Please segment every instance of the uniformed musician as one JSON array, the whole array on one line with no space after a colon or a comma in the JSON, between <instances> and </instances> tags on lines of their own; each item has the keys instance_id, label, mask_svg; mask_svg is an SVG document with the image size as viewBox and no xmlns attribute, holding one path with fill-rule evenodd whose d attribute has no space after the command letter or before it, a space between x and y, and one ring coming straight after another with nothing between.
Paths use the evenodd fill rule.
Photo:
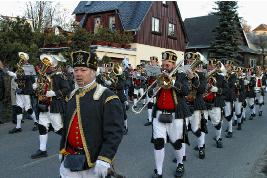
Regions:
<instances>
[{"instance_id":1,"label":"uniformed musician","mask_svg":"<svg viewBox=\"0 0 267 178\"><path fill-rule=\"evenodd\" d=\"M46 71L39 71L39 80L35 83L34 87L36 91L38 100L37 108L39 112L39 121L38 125L39 131L39 149L35 153L31 155L31 158L34 159L43 157L47 157L47 146L46 148L48 137L48 131L53 130L57 135L62 135L62 126L63 128L62 119L62 115L66 112L65 107L65 100L66 96L70 93L70 88L71 88L67 79L63 74L59 67L58 62L60 58L57 58L57 56L53 55L42 54L40 57L41 61L46 60L50 60L52 65L48 67Z\"/></svg>"},{"instance_id":2,"label":"uniformed musician","mask_svg":"<svg viewBox=\"0 0 267 178\"><path fill-rule=\"evenodd\" d=\"M63 129L63 133L60 146L61 151L60 152L63 156L63 160L60 167L60 174L62 178L79 178L83 177L98 178L104 178L107 174L123 136L123 126L124 116L121 103L117 95L107 88L95 82L97 66L97 56L95 52L77 51L72 53L72 64L74 68L74 76L76 83L76 88L73 90L68 98L66 110L66 115L63 121L64 125Z\"/></svg>"},{"instance_id":3,"label":"uniformed musician","mask_svg":"<svg viewBox=\"0 0 267 178\"><path fill-rule=\"evenodd\" d=\"M159 83L161 88L158 93L156 97L156 102L153 108L153 118L152 127L153 132L152 141L154 145L154 152L156 168L153 177L156 178L162 178L163 162L164 161L165 149L164 147L168 136L169 141L172 145L174 149L177 160L177 166L175 174L176 177L181 177L184 173L183 157L184 151L182 144L186 142L186 126L185 119L191 115L189 108L186 103L185 98L189 91L188 84L188 80L185 73L180 71L175 74L176 78L174 86L171 77L167 75L176 68L177 56L174 52L170 51L162 52L162 69L164 73L160 75Z\"/></svg>"}]
</instances>

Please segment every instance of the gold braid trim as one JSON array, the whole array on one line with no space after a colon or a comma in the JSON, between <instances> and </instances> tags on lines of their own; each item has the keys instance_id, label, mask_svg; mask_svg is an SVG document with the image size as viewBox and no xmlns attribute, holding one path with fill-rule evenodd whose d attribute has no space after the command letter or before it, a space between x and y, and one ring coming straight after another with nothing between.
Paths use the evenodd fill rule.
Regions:
<instances>
[{"instance_id":1,"label":"gold braid trim","mask_svg":"<svg viewBox=\"0 0 267 178\"><path fill-rule=\"evenodd\" d=\"M111 95L113 96L109 96L105 101L105 104L113 99L118 99L120 98L116 95Z\"/></svg>"},{"instance_id":2,"label":"gold braid trim","mask_svg":"<svg viewBox=\"0 0 267 178\"><path fill-rule=\"evenodd\" d=\"M106 157L102 156L98 156L97 160L101 160L110 164L112 163L112 160Z\"/></svg>"},{"instance_id":3,"label":"gold braid trim","mask_svg":"<svg viewBox=\"0 0 267 178\"><path fill-rule=\"evenodd\" d=\"M83 89L83 90L79 92L79 97L82 97L88 92L97 86L97 84L95 81L94 84L93 84L89 87L85 89Z\"/></svg>"},{"instance_id":4,"label":"gold braid trim","mask_svg":"<svg viewBox=\"0 0 267 178\"><path fill-rule=\"evenodd\" d=\"M86 140L84 135L84 131L82 125L81 119L80 106L80 98L82 95L83 97L86 92L82 92L82 94L76 95L76 101L77 113L78 119L79 129L81 134L82 142L85 153L87 159L87 163L89 168L94 166L95 165L91 162L90 153L87 146ZM95 85L93 86L96 86L96 82ZM90 86L88 89L91 88ZM90 90L85 90L88 91Z\"/></svg>"},{"instance_id":5,"label":"gold braid trim","mask_svg":"<svg viewBox=\"0 0 267 178\"><path fill-rule=\"evenodd\" d=\"M66 137L64 148L64 151L66 149L67 141L67 140L69 133L70 128L73 121L74 117L76 113L76 110L75 110L72 115L71 120L69 124L67 132Z\"/></svg>"}]
</instances>

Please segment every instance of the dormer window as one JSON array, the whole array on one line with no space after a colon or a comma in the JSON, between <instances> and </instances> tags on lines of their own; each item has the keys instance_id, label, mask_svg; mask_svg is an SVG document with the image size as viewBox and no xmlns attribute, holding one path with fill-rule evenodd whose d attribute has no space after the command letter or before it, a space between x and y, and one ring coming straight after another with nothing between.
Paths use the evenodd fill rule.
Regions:
<instances>
[{"instance_id":1,"label":"dormer window","mask_svg":"<svg viewBox=\"0 0 267 178\"><path fill-rule=\"evenodd\" d=\"M116 30L115 21L115 16L110 16L109 19L109 30L113 32L114 31Z\"/></svg>"},{"instance_id":2,"label":"dormer window","mask_svg":"<svg viewBox=\"0 0 267 178\"><path fill-rule=\"evenodd\" d=\"M98 28L101 26L101 18L100 17L96 17L94 20L94 33L97 33Z\"/></svg>"}]
</instances>

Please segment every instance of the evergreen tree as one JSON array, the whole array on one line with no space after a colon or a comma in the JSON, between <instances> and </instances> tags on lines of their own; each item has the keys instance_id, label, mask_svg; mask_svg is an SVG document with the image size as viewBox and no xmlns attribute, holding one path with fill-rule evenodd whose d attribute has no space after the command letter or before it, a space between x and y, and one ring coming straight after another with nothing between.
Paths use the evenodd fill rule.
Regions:
<instances>
[{"instance_id":1,"label":"evergreen tree","mask_svg":"<svg viewBox=\"0 0 267 178\"><path fill-rule=\"evenodd\" d=\"M218 7L213 9L217 10L218 11L213 13L213 14L218 16L218 25L214 31L216 35L215 36L215 41L211 44L211 48L210 52L214 55L211 56L222 60L229 59L236 60L238 56L238 46L240 42L241 31L242 31L237 11L237 2L235 1L218 1L214 3L216 3Z\"/></svg>"}]
</instances>

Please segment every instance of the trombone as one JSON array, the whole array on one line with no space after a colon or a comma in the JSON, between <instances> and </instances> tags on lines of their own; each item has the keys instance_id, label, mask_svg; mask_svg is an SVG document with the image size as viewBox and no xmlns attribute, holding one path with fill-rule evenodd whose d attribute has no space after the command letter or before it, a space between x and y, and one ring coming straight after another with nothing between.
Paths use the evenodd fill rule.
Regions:
<instances>
[{"instance_id":1,"label":"trombone","mask_svg":"<svg viewBox=\"0 0 267 178\"><path fill-rule=\"evenodd\" d=\"M138 99L136 103L140 102L140 101L152 87L159 86L155 84L158 83L160 83L164 85L165 83L165 86L162 86L158 87L155 93L152 97L153 98L155 97L162 87L166 87L170 85L170 82L169 81L167 82L163 81L163 82L159 80L165 79L169 78L167 79L170 80L171 82L171 77L179 70L181 65L183 64L184 60L182 59L180 59L177 64L177 65L173 70L172 72L167 75L165 73L161 73L158 77L157 80L156 80L150 85L149 86L144 92L142 96L141 95L139 99ZM146 103L138 110L135 109L133 104L132 109L133 112L137 114L141 113L143 109L147 106L148 102L147 100Z\"/></svg>"}]
</instances>

